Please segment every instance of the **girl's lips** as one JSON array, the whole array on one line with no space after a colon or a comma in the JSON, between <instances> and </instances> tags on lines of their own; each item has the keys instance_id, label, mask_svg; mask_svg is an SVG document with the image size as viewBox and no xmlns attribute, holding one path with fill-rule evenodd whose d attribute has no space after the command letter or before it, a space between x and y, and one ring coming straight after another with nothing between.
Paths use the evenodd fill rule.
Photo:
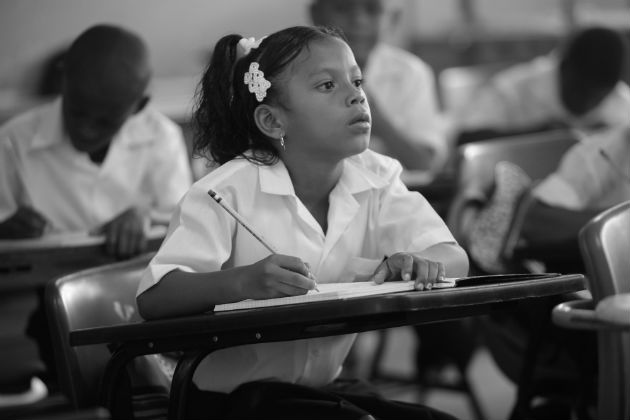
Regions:
<instances>
[{"instance_id":1,"label":"girl's lips","mask_svg":"<svg viewBox=\"0 0 630 420\"><path fill-rule=\"evenodd\" d=\"M364 125L370 126L370 118L369 114L365 113L361 113L353 118L349 123L349 125L359 124Z\"/></svg>"}]
</instances>

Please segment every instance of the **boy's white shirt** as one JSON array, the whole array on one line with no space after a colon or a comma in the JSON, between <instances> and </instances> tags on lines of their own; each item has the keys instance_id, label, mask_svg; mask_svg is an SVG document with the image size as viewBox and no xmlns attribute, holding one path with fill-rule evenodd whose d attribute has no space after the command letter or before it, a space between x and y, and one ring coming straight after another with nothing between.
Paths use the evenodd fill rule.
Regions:
<instances>
[{"instance_id":1,"label":"boy's white shirt","mask_svg":"<svg viewBox=\"0 0 630 420\"><path fill-rule=\"evenodd\" d=\"M99 226L134 204L162 211L172 211L179 200L191 185L192 177L186 147L179 126L149 107L128 120L113 140L104 162L100 165L94 164L85 153L80 153L72 146L63 129L61 115L61 100L57 99L11 120L0 129L0 220L7 219L21 204L33 207L49 221L53 231L89 231Z\"/></svg>"},{"instance_id":2,"label":"boy's white shirt","mask_svg":"<svg viewBox=\"0 0 630 420\"><path fill-rule=\"evenodd\" d=\"M530 61L517 64L497 74L473 94L466 105L455 111L454 118L457 129L462 131L484 129L513 130L530 128L553 121L562 121L574 128L586 128L599 123L604 123L611 127L630 126L630 89L626 83L620 81L608 96L595 108L581 117L572 116L564 107L559 99L558 74L558 55L554 52L548 55L537 57Z\"/></svg>"},{"instance_id":3,"label":"boy's white shirt","mask_svg":"<svg viewBox=\"0 0 630 420\"><path fill-rule=\"evenodd\" d=\"M164 243L143 275L138 294L151 287L170 271L177 269L193 272L207 272L254 263L268 256L269 251L208 196L207 191L212 188L225 199L249 224L281 253L296 256L309 263L319 283L350 281L357 275L363 275L366 267L371 268L386 255L402 251L418 252L438 243L455 241L443 221L419 193L408 191L399 178L401 167L396 160L368 151L346 160L342 177L330 195L327 235L295 194L287 171L282 161L273 166L258 166L241 159L228 162L194 184L175 212ZM336 378L354 339L354 334L288 342L243 346L213 353L202 362L195 375L195 383L202 389L228 393L242 383L254 380L272 379L315 386L325 385Z\"/></svg>"},{"instance_id":4,"label":"boy's white shirt","mask_svg":"<svg viewBox=\"0 0 630 420\"><path fill-rule=\"evenodd\" d=\"M364 70L365 88L369 93L371 100L377 101L380 109L390 120L396 128L406 133L408 137L417 143L429 145L435 151L434 170L422 171L432 178L446 161L450 150L451 134L447 120L440 110L436 89L436 79L430 66L423 61L419 57L397 47L379 42L372 51ZM387 140L372 135L369 148L380 153L387 154Z\"/></svg>"},{"instance_id":5,"label":"boy's white shirt","mask_svg":"<svg viewBox=\"0 0 630 420\"><path fill-rule=\"evenodd\" d=\"M603 210L630 199L630 128L616 128L606 130L587 136L579 143L575 145L565 153L556 171L547 177L531 192L539 200L549 205L574 210ZM602 156L602 150L606 157Z\"/></svg>"}]
</instances>

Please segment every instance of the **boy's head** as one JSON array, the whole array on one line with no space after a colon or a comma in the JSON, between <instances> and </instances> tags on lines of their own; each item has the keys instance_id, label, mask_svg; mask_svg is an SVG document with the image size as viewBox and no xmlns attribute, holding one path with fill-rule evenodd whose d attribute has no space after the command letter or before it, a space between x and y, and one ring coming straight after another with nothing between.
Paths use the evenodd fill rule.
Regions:
<instances>
[{"instance_id":1,"label":"boy's head","mask_svg":"<svg viewBox=\"0 0 630 420\"><path fill-rule=\"evenodd\" d=\"M76 150L92 154L106 150L110 142L129 117L143 108L148 100L146 91L151 75L147 46L138 36L122 28L108 25L97 25L86 30L72 43L65 57L62 93L62 111L64 128Z\"/></svg>"},{"instance_id":2,"label":"boy's head","mask_svg":"<svg viewBox=\"0 0 630 420\"><path fill-rule=\"evenodd\" d=\"M622 78L627 65L626 61L629 53L626 41L622 35L610 29L594 27L577 32L568 41L561 55L559 73L560 98L565 108L574 115L580 116L585 114L594 108L613 90L615 86Z\"/></svg>"},{"instance_id":3,"label":"boy's head","mask_svg":"<svg viewBox=\"0 0 630 420\"><path fill-rule=\"evenodd\" d=\"M372 50L380 38L385 14L384 0L313 0L310 7L311 18L314 24L325 26L335 26L343 31L360 67L364 68L370 54Z\"/></svg>"}]
</instances>

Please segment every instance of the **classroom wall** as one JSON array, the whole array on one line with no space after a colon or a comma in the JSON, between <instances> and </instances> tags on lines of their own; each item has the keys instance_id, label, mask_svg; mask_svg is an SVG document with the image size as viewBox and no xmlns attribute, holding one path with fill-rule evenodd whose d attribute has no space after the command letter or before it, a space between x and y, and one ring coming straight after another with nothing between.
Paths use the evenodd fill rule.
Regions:
<instances>
[{"instance_id":1,"label":"classroom wall","mask_svg":"<svg viewBox=\"0 0 630 420\"><path fill-rule=\"evenodd\" d=\"M101 22L117 23L133 29L146 39L152 52L152 59L157 77L165 77L195 74L202 67L211 46L220 36L236 31L251 36L260 36L289 24L302 24L306 22L305 6L308 0L269 0L261 1L239 0L57 0L0 0L0 85L0 89L16 89L27 92L34 87L33 81L39 77L42 63L50 54L66 45L79 33L90 25Z\"/></svg>"},{"instance_id":2,"label":"classroom wall","mask_svg":"<svg viewBox=\"0 0 630 420\"><path fill-rule=\"evenodd\" d=\"M65 46L80 32L90 25L101 22L117 23L134 29L145 38L151 48L156 76L165 78L197 75L201 71L211 47L221 35L234 32L259 37L288 25L309 23L307 8L310 0L0 0L0 107L14 96L31 95L37 86L45 60L52 54ZM508 32L554 38L566 30L567 21L565 4L580 4L579 0L386 0L388 5L394 4L403 10L395 30L391 28L386 34L388 41L411 49L437 68L456 62L463 43L474 41L479 34ZM618 4L615 9L601 16L600 21L620 21L627 27L630 17L630 7L624 5L620 14ZM615 3L628 0L588 0L588 5ZM574 18L583 21L586 7L574 8ZM472 18L481 29L466 26ZM473 16L466 16L466 4L475 5L469 11ZM599 7L596 11L605 12L606 8ZM424 49L416 45L426 43ZM501 34L496 38L506 38Z\"/></svg>"},{"instance_id":3,"label":"classroom wall","mask_svg":"<svg viewBox=\"0 0 630 420\"><path fill-rule=\"evenodd\" d=\"M0 0L0 90L17 90L24 93L32 92L41 73L44 61L52 54L65 46L79 33L90 25L101 22L115 23L134 29L147 41L152 52L152 59L157 77L180 77L198 73L204 65L211 46L223 35L236 32L248 36L258 37L290 25L309 24L307 8L310 0L132 0ZM396 0L399 4L413 3L414 0ZM403 23L409 17L404 14ZM395 42L395 33L391 38Z\"/></svg>"}]
</instances>

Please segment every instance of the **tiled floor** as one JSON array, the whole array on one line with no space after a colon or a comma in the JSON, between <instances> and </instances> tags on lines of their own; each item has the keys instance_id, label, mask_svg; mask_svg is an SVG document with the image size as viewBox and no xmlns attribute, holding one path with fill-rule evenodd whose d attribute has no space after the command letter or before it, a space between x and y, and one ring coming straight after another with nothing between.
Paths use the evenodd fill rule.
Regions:
<instances>
[{"instance_id":1,"label":"tiled floor","mask_svg":"<svg viewBox=\"0 0 630 420\"><path fill-rule=\"evenodd\" d=\"M485 348L479 348L473 357L466 374L479 403L484 419L491 420L502 420L508 418L515 398L515 387L497 368L491 356ZM413 385L389 382L377 383L385 397L404 401L421 403L447 412L462 420L478 420L466 394L442 389L431 389L423 390ZM414 351L416 347L416 338L412 329L404 327L389 330L386 349L381 367L382 372L404 378L412 379L415 375L414 364ZM369 332L359 335L357 342L357 375L366 378L377 340L377 332ZM444 374L456 376L455 368L445 370Z\"/></svg>"}]
</instances>

